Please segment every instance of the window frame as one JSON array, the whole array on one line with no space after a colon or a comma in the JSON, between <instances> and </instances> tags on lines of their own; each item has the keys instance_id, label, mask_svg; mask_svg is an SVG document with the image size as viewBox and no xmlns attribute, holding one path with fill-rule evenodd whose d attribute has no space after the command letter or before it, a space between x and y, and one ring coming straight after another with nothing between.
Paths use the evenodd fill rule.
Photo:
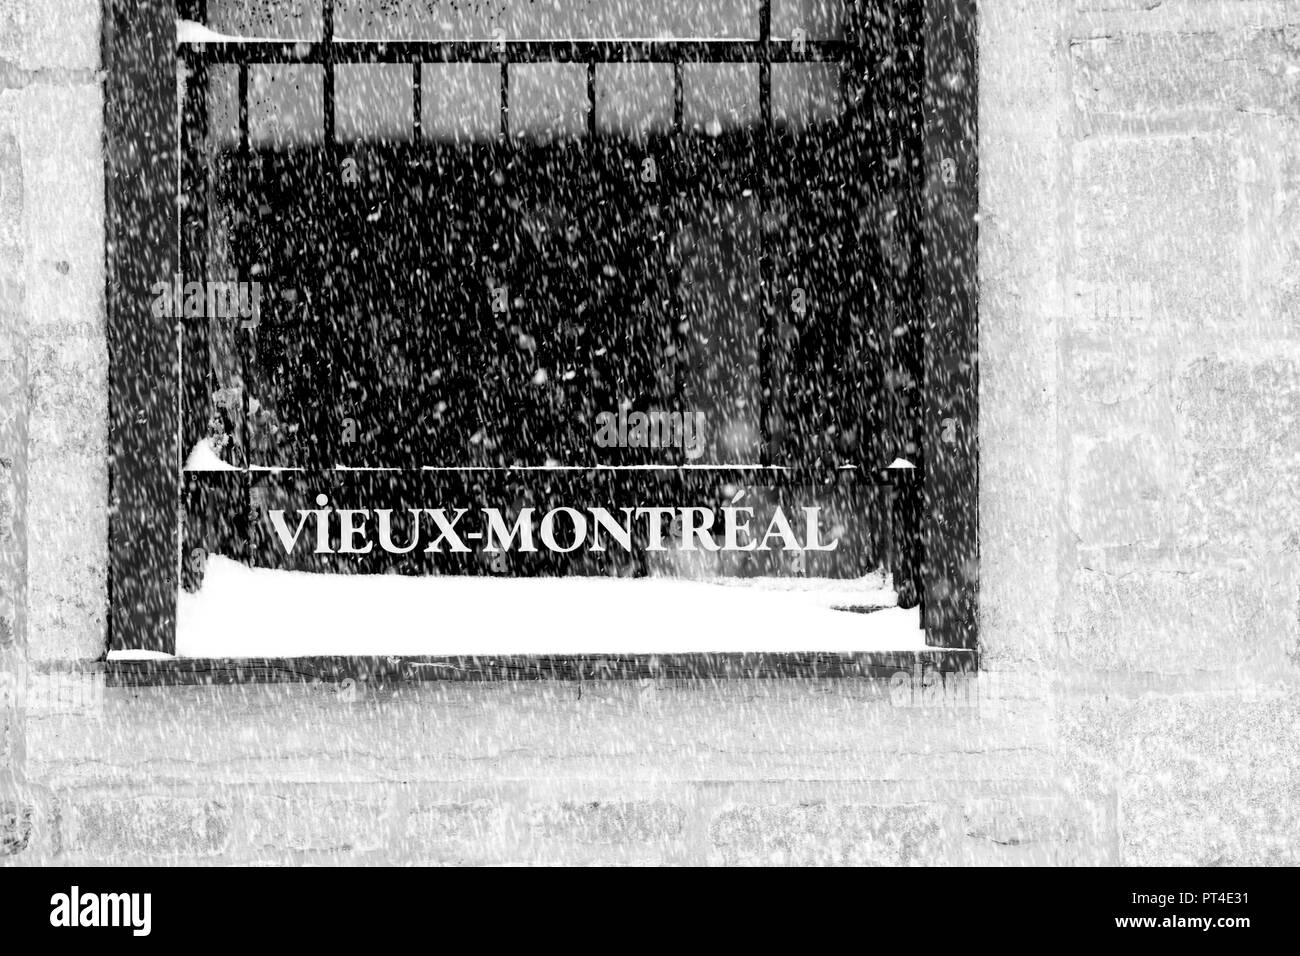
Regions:
<instances>
[{"instance_id":1,"label":"window frame","mask_svg":"<svg viewBox=\"0 0 1300 956\"><path fill-rule=\"evenodd\" d=\"M896 483L919 529L911 559L925 596L923 618L929 650L908 652L401 658L185 659L108 661L110 680L127 684L287 680L566 679L676 677L887 677L902 672L968 673L977 669L978 506L977 307L978 153L975 0L917 0L923 17L922 164L909 197L919 204L925 316L920 443L924 467ZM105 0L103 42L105 70L106 284L110 406L109 645L174 647L181 549L179 516L150 502L182 499L180 361L173 320L152 316L145 289L175 269L180 246L176 168L179 145L174 0ZM504 56L489 43L350 43L354 62L433 60L459 55L500 63L547 59L594 63L640 48L648 60L681 60L687 41L508 44ZM769 74L770 63L820 59L825 44L807 40L811 56L794 57L789 43L770 40L770 0L763 0L758 41L725 41L733 56L755 58ZM332 132L332 72L327 69L325 123ZM327 44L308 44L307 60L330 54ZM324 38L330 38L332 0L324 0ZM414 116L420 115L417 79Z\"/></svg>"}]
</instances>

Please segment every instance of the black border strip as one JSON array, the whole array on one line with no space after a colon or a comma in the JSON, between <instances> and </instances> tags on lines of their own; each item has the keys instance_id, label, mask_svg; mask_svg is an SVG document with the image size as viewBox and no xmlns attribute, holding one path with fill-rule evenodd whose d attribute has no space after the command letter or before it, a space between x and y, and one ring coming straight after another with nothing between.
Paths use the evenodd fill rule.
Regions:
<instances>
[{"instance_id":1,"label":"black border strip","mask_svg":"<svg viewBox=\"0 0 1300 956\"><path fill-rule=\"evenodd\" d=\"M104 0L103 14L106 319L108 362L108 646L167 649L167 634L174 632L177 595L178 524L176 506L180 499L178 431L181 390L177 333L173 319L153 315L153 284L170 281L178 260L177 155L177 51L174 45L176 6L173 0Z\"/></svg>"},{"instance_id":2,"label":"black border strip","mask_svg":"<svg viewBox=\"0 0 1300 956\"><path fill-rule=\"evenodd\" d=\"M925 274L924 416L921 429L926 471L920 531L922 591L926 596L923 619L927 643L950 648L977 647L979 586L978 253L979 174L978 165L978 25L976 0L924 0L924 155L921 200L924 204L923 266Z\"/></svg>"}]
</instances>

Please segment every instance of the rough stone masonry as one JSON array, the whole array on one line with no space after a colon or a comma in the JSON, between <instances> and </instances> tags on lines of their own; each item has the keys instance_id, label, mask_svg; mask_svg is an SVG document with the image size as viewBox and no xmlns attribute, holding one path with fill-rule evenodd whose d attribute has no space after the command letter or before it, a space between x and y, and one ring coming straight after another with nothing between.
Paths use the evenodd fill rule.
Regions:
<instances>
[{"instance_id":1,"label":"rough stone masonry","mask_svg":"<svg viewBox=\"0 0 1300 956\"><path fill-rule=\"evenodd\" d=\"M412 861L1259 864L1300 862L1300 623L1300 1L1284 0L990 0L981 4L981 670L974 705L930 706L945 696L872 697L853 681L425 684L390 699L310 685L113 689L64 697L42 689L96 681L105 643L107 518L102 105L97 2L0 0L0 669L5 677L0 739L0 858L7 862L399 860Z\"/></svg>"}]
</instances>

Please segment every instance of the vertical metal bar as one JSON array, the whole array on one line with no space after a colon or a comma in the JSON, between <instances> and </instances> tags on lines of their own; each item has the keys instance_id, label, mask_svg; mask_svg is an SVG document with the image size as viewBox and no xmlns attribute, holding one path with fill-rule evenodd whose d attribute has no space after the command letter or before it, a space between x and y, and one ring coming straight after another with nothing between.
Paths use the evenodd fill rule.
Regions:
<instances>
[{"instance_id":1,"label":"vertical metal bar","mask_svg":"<svg viewBox=\"0 0 1300 956\"><path fill-rule=\"evenodd\" d=\"M503 53L500 63L500 133L503 143L508 142L509 138L509 72L508 63Z\"/></svg>"},{"instance_id":2,"label":"vertical metal bar","mask_svg":"<svg viewBox=\"0 0 1300 956\"><path fill-rule=\"evenodd\" d=\"M422 139L422 61L416 60L412 65L413 115L413 142L418 145Z\"/></svg>"},{"instance_id":3,"label":"vertical metal bar","mask_svg":"<svg viewBox=\"0 0 1300 956\"><path fill-rule=\"evenodd\" d=\"M674 385L676 405L686 407L684 358L689 348L684 328L685 312L682 291L682 276L684 265L682 254L683 201L680 187L685 156L683 137L683 63L677 59L673 64L674 102L670 157L672 162L661 164L661 193L665 199L665 248L663 252L671 275L670 318L672 325L671 332L676 348L674 359Z\"/></svg>"},{"instance_id":4,"label":"vertical metal bar","mask_svg":"<svg viewBox=\"0 0 1300 956\"><path fill-rule=\"evenodd\" d=\"M881 159L881 210L891 218L882 219L882 259L879 270L885 287L884 302L885 325L881 332L887 411L888 442L883 449L884 462L903 456L915 464L915 458L905 453L906 437L904 382L906 378L904 347L909 318L907 277L899 272L899 248L907 234L906 205L900 194L904 156L903 140L900 132L908 119L900 88L905 69L900 42L906 39L901 9L890 9L889 21L881 26L875 37L879 49L873 60L873 75L870 82L872 112L868 117L878 140ZM892 543L889 570L901 603L911 606L915 595L914 570L911 565L913 532L906 473L891 469ZM878 119L883 116L889 119L882 125Z\"/></svg>"},{"instance_id":5,"label":"vertical metal bar","mask_svg":"<svg viewBox=\"0 0 1300 956\"><path fill-rule=\"evenodd\" d=\"M841 137L846 137L851 134L852 125L850 121L850 94L853 87L853 64L860 62L857 47L859 36L857 26L859 13L855 10L848 9L849 5L845 3L844 18L842 30L846 51L841 59L837 60L839 92L839 125Z\"/></svg>"},{"instance_id":6,"label":"vertical metal bar","mask_svg":"<svg viewBox=\"0 0 1300 956\"><path fill-rule=\"evenodd\" d=\"M680 135L683 130L683 63L678 60L673 63L674 75L674 133Z\"/></svg>"},{"instance_id":7,"label":"vertical metal bar","mask_svg":"<svg viewBox=\"0 0 1300 956\"><path fill-rule=\"evenodd\" d=\"M923 369L920 358L924 346L922 301L925 285L919 270L920 253L919 232L921 212L915 166L917 146L913 124L922 115L913 85L920 78L915 50L920 34L916 4L891 11L890 20L875 38L881 47L872 58L873 83L868 86L871 108L866 119L876 128L882 154L883 206L891 214L882 237L887 250L879 270L888 287L884 296L887 321L881 335L890 439L883 451L886 458L903 457L924 471L928 466L918 443L917 401ZM893 544L890 567L900 607L914 607L923 602L921 526L924 488L914 469L891 471L893 506ZM889 118L881 129L877 120L882 115Z\"/></svg>"},{"instance_id":8,"label":"vertical metal bar","mask_svg":"<svg viewBox=\"0 0 1300 956\"><path fill-rule=\"evenodd\" d=\"M887 462L904 455L905 435L904 410L901 392L904 375L901 338L907 323L905 277L898 273L898 244L905 232L906 225L900 195L902 143L901 136L899 77L902 70L898 20L903 14L895 9L875 39L880 46L871 83L873 114L868 118L878 132L881 158L881 210L887 218L881 219L882 251L881 276L886 288L885 313L887 320L881 339L885 362L885 386L887 394L889 439L882 456ZM882 125L879 117L889 117Z\"/></svg>"},{"instance_id":9,"label":"vertical metal bar","mask_svg":"<svg viewBox=\"0 0 1300 956\"><path fill-rule=\"evenodd\" d=\"M587 132L589 140L589 147L594 149L596 136L596 61L588 61L587 68L587 99L588 103L587 124Z\"/></svg>"},{"instance_id":10,"label":"vertical metal bar","mask_svg":"<svg viewBox=\"0 0 1300 956\"><path fill-rule=\"evenodd\" d=\"M179 369L180 394L179 411L181 489L179 526L181 553L178 569L180 587L192 593L201 586L203 568L188 558L196 547L209 551L212 544L205 533L202 485L182 471L187 454L205 435L213 385L209 327L210 319L206 316L177 320L180 340ZM207 63L201 56L188 55L181 61L186 71L181 119L180 161L181 214L179 224L178 290L183 290L186 279L201 281L209 279L206 254L210 161L207 151ZM184 315L178 300L176 315Z\"/></svg>"},{"instance_id":11,"label":"vertical metal bar","mask_svg":"<svg viewBox=\"0 0 1300 956\"><path fill-rule=\"evenodd\" d=\"M922 168L923 138L923 111L920 99L924 68L921 50L923 15L918 6L912 5L905 16L900 16L898 42L903 70L898 88L900 101L897 114L908 119L900 122L900 185L903 207L900 211L900 219L905 218L906 262L910 263L906 346L904 360L912 385L905 443L915 447L924 465L921 435L923 408L920 398L923 385L925 340L923 298L926 286L922 264L922 225L924 217L922 202L924 172Z\"/></svg>"},{"instance_id":12,"label":"vertical metal bar","mask_svg":"<svg viewBox=\"0 0 1300 956\"><path fill-rule=\"evenodd\" d=\"M759 347L761 464L772 464L771 429L774 363L771 354L774 336L773 266L766 235L767 217L771 201L769 178L772 134L771 99L771 49L770 44L771 0L762 0L760 8L759 36L760 44L759 77L759 102L761 121L761 140L757 153L759 179L758 188L759 207L758 226L759 241L761 324Z\"/></svg>"},{"instance_id":13,"label":"vertical metal bar","mask_svg":"<svg viewBox=\"0 0 1300 956\"><path fill-rule=\"evenodd\" d=\"M249 151L249 100L248 95L249 75L249 64L240 62L238 70L239 138L239 150L241 157L246 157Z\"/></svg>"},{"instance_id":14,"label":"vertical metal bar","mask_svg":"<svg viewBox=\"0 0 1300 956\"><path fill-rule=\"evenodd\" d=\"M597 232L605 203L591 200L604 194L611 174L617 175L597 152L596 125L596 60L586 62L586 125L585 162L565 149L561 161L568 167L562 179L578 188L579 192L572 206L577 214L584 244L589 253L585 256L584 289L575 305L580 312L593 315L599 314L601 258L595 251L598 247Z\"/></svg>"},{"instance_id":15,"label":"vertical metal bar","mask_svg":"<svg viewBox=\"0 0 1300 956\"><path fill-rule=\"evenodd\" d=\"M322 41L324 53L324 80L323 84L324 136L327 149L335 145L335 79L333 42L334 0L323 0L323 8Z\"/></svg>"},{"instance_id":16,"label":"vertical metal bar","mask_svg":"<svg viewBox=\"0 0 1300 956\"><path fill-rule=\"evenodd\" d=\"M184 203L180 224L179 258L175 272L201 281L208 278L206 248L208 205L211 194L211 165L207 151L208 124L207 105L208 67L202 57L185 57L187 76L182 116L181 157L181 186ZM182 388L181 443L178 450L182 465L188 452L203 436L211 390L211 370L208 329L203 322L182 322Z\"/></svg>"},{"instance_id":17,"label":"vertical metal bar","mask_svg":"<svg viewBox=\"0 0 1300 956\"><path fill-rule=\"evenodd\" d=\"M922 168L924 112L921 99L925 73L921 49L924 27L924 11L914 3L899 19L901 30L897 42L904 55L900 58L905 71L901 78L899 116L907 118L900 123L903 132L900 149L904 209L900 211L900 218L906 217L906 262L910 263L907 288L908 315L904 362L910 384L906 444L916 449L913 459L925 474L929 464L923 445L924 383L925 378L926 318L923 302L926 286L922 262L923 252L922 235L924 212L922 204L924 173ZM915 479L909 489L908 528L911 572L916 601L920 605L923 627L925 622L923 575L922 505L924 488Z\"/></svg>"},{"instance_id":18,"label":"vertical metal bar","mask_svg":"<svg viewBox=\"0 0 1300 956\"><path fill-rule=\"evenodd\" d=\"M844 16L845 53L840 65L840 143L852 172L844 186L854 201L848 204L842 221L845 236L862 268L845 277L844 302L846 327L862 358L862 392L864 399L856 425L861 438L857 444L858 463L875 475L893 459L884 455L884 358L882 350L884 311L880 306L881 287L880 244L872 234L879 205L879 153L874 115L874 81L867 81L879 59L875 38L879 35L868 24L869 12L858 5L845 5Z\"/></svg>"},{"instance_id":19,"label":"vertical metal bar","mask_svg":"<svg viewBox=\"0 0 1300 956\"><path fill-rule=\"evenodd\" d=\"M243 459L242 491L244 544L242 557L245 563L251 566L253 562L251 529L248 516L251 509L251 464L249 419L250 399L250 342L254 330L243 330L241 320L237 317L234 333L238 352L241 406L239 438ZM240 133L238 168L240 180L239 201L245 203L244 215L235 219L250 229L253 218L248 207L251 154L249 126L249 102L248 63L241 63L239 69L238 91L239 101ZM248 282L248 244L246 240L236 247L236 275L239 282Z\"/></svg>"}]
</instances>

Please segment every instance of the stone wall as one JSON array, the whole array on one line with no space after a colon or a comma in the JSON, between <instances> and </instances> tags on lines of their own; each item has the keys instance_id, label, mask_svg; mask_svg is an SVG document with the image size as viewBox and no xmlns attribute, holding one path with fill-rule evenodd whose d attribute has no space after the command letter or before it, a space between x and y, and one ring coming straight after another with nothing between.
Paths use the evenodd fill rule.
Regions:
<instances>
[{"instance_id":1,"label":"stone wall","mask_svg":"<svg viewBox=\"0 0 1300 956\"><path fill-rule=\"evenodd\" d=\"M1295 863L1300 830L1293 812L1297 782L1297 651L1300 413L1297 310L1300 301L1300 3L1244 3L1111 3L1080 4L1098 11L1081 17L1068 42L1069 92L1060 220L1069 277L1058 339L1061 466L1065 486L1059 618L1062 684L1057 704L1063 761L1089 784L1079 794L1114 802L1120 858L1129 863Z\"/></svg>"},{"instance_id":2,"label":"stone wall","mask_svg":"<svg viewBox=\"0 0 1300 956\"><path fill-rule=\"evenodd\" d=\"M6 681L0 752L0 853L7 862L225 860L990 863L1295 863L1300 855L1300 705L1297 695L1300 594L1300 288L1300 1L1282 0L989 0L981 5L981 644L985 663L972 695L906 688L882 699L853 681L440 684L356 693L321 685L106 689L93 663L105 645L105 512L102 122L96 3L0 0L0 673Z\"/></svg>"}]
</instances>

